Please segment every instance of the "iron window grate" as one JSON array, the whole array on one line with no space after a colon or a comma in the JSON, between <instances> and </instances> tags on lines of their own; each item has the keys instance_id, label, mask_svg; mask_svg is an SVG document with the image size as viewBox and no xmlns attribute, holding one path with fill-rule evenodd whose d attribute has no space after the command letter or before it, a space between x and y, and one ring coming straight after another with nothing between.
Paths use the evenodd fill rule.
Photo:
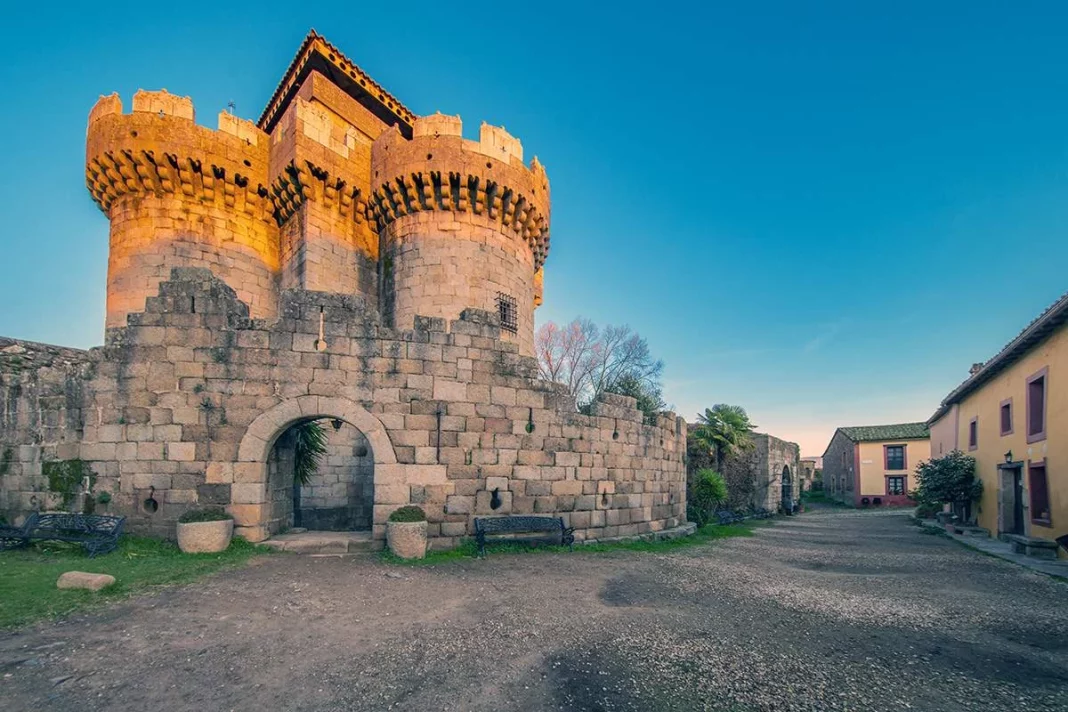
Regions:
<instances>
[{"instance_id":1,"label":"iron window grate","mask_svg":"<svg viewBox=\"0 0 1068 712\"><path fill-rule=\"evenodd\" d=\"M518 329L518 323L517 302L515 298L502 292L497 292L497 304L500 323L502 329L512 333L517 333Z\"/></svg>"}]
</instances>

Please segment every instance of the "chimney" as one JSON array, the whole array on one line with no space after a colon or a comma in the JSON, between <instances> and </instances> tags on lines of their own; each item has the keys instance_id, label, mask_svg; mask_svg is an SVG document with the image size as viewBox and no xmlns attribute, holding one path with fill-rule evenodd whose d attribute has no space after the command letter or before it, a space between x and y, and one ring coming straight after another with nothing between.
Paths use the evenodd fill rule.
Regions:
<instances>
[{"instance_id":1,"label":"chimney","mask_svg":"<svg viewBox=\"0 0 1068 712\"><path fill-rule=\"evenodd\" d=\"M982 363L973 363L969 370L970 376L974 376L977 373L983 368L984 364Z\"/></svg>"}]
</instances>

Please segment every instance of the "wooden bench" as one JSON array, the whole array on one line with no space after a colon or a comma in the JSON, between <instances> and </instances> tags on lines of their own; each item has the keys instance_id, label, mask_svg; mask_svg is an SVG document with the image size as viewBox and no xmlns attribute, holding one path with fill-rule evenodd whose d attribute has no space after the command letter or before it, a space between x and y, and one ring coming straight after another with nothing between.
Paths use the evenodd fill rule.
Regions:
<instances>
[{"instance_id":1,"label":"wooden bench","mask_svg":"<svg viewBox=\"0 0 1068 712\"><path fill-rule=\"evenodd\" d=\"M570 548L574 541L574 529L565 526L562 518L541 516L504 516L489 518L476 518L474 522L479 556L484 556L487 543L498 541L509 543L548 544L560 546L566 545ZM534 534L534 536L517 537L513 534ZM499 536L503 537L499 539L487 540L487 536Z\"/></svg>"},{"instance_id":2,"label":"wooden bench","mask_svg":"<svg viewBox=\"0 0 1068 712\"><path fill-rule=\"evenodd\" d=\"M91 558L99 554L105 554L117 548L126 517L58 512L38 513L34 512L26 521L21 529L8 527L0 533L0 548L13 548L27 545L32 541L61 541L79 544L84 548Z\"/></svg>"},{"instance_id":3,"label":"wooden bench","mask_svg":"<svg viewBox=\"0 0 1068 712\"><path fill-rule=\"evenodd\" d=\"M1005 537L1012 546L1013 552L1038 558L1051 559L1056 559L1058 545L1056 541L1014 534L1010 534Z\"/></svg>"}]
</instances>

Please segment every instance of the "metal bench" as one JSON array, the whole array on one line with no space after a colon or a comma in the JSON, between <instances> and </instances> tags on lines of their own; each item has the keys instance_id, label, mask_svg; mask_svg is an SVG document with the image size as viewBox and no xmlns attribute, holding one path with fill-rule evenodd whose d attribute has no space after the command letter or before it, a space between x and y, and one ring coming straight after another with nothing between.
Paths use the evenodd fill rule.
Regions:
<instances>
[{"instance_id":1,"label":"metal bench","mask_svg":"<svg viewBox=\"0 0 1068 712\"><path fill-rule=\"evenodd\" d=\"M503 516L505 517L479 518L474 519L475 533L479 556L484 556L487 543L494 541L509 543L547 544L571 547L574 541L574 529L565 526L561 517L528 516ZM487 540L487 536L502 535L501 539ZM535 534L535 536L514 537L513 534Z\"/></svg>"},{"instance_id":2,"label":"metal bench","mask_svg":"<svg viewBox=\"0 0 1068 712\"><path fill-rule=\"evenodd\" d=\"M117 548L126 517L58 512L38 513L34 512L27 520L21 529L6 527L0 534L0 548L13 548L27 545L32 541L61 541L80 544L91 558L99 554L105 554Z\"/></svg>"},{"instance_id":3,"label":"metal bench","mask_svg":"<svg viewBox=\"0 0 1068 712\"><path fill-rule=\"evenodd\" d=\"M745 516L739 512L734 511L727 509L718 510L715 515L719 525L728 525L737 523L745 520Z\"/></svg>"}]
</instances>

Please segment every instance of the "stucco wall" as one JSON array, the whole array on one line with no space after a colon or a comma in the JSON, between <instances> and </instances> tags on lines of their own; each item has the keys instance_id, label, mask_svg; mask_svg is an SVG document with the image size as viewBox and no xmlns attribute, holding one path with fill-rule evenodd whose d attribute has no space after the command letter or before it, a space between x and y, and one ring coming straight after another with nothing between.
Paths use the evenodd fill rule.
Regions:
<instances>
[{"instance_id":1,"label":"stucco wall","mask_svg":"<svg viewBox=\"0 0 1068 712\"><path fill-rule=\"evenodd\" d=\"M959 406L954 404L942 418L930 424L930 452L932 457L939 457L961 448L958 440L959 426Z\"/></svg>"},{"instance_id":2,"label":"stucco wall","mask_svg":"<svg viewBox=\"0 0 1068 712\"><path fill-rule=\"evenodd\" d=\"M957 435L960 449L977 459L977 473L985 486L978 514L979 524L995 533L999 531L999 464L1004 463L1006 453L1011 451L1014 461L1023 463L1025 493L1024 500L1027 534L1051 540L1068 533L1068 439L1065 434L1068 423L1068 388L1063 387L1068 380L1068 329L1062 328L960 403ZM1026 380L1042 368L1047 368L1046 439L1028 444L1026 430ZM1028 463L1043 460L1046 462L1052 526L1045 526L1031 522ZM1001 436L999 408L1002 402L1012 398L1013 433ZM978 417L978 449L968 450L968 430L971 419Z\"/></svg>"},{"instance_id":3,"label":"stucco wall","mask_svg":"<svg viewBox=\"0 0 1068 712\"><path fill-rule=\"evenodd\" d=\"M859 503L859 499L865 497L872 498L879 497L883 504L904 505L910 503L906 493L916 488L915 467L922 461L928 460L930 456L930 440L901 440L858 443L860 484L859 491L855 495ZM906 466L904 470L888 470L885 466L884 448L889 445L905 445ZM889 475L906 476L905 495L893 496L887 494L886 477Z\"/></svg>"}]
</instances>

